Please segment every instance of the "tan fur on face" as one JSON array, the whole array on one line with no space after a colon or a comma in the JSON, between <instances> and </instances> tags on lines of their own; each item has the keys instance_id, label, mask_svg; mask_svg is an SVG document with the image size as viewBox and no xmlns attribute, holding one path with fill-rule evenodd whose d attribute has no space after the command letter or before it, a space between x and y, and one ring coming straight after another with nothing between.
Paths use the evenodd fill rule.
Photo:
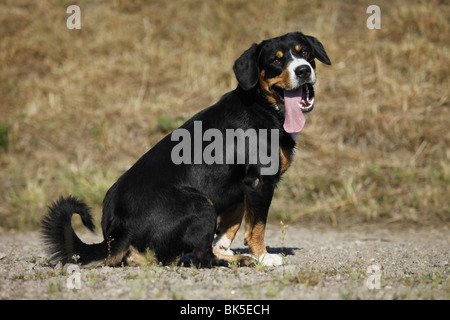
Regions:
<instances>
[{"instance_id":1,"label":"tan fur on face","mask_svg":"<svg viewBox=\"0 0 450 320\"><path fill-rule=\"evenodd\" d=\"M272 104L279 105L283 103L273 89L273 85L276 85L281 88L286 88L290 86L290 81L289 74L287 70L283 70L281 74L273 78L265 78L265 70L262 70L260 73L259 81L261 89L262 89L263 93Z\"/></svg>"}]
</instances>

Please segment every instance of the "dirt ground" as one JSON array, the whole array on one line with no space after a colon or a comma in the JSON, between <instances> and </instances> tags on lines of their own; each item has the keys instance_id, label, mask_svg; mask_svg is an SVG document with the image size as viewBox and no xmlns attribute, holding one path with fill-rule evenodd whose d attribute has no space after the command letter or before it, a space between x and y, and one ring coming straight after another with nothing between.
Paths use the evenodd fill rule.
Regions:
<instances>
[{"instance_id":1,"label":"dirt ground","mask_svg":"<svg viewBox=\"0 0 450 320\"><path fill-rule=\"evenodd\" d=\"M390 228L375 226L365 226L358 229L340 230L323 227L271 226L267 228L266 239L269 253L283 254L285 265L277 267L262 266L201 269L191 266L149 264L143 267L100 267L93 269L85 269L74 266L49 266L38 232L20 233L8 231L0 232L0 299L7 299L243 299L450 299L450 293L450 244L450 232L447 227L423 228ZM249 250L243 245L243 236L240 230L232 246L235 251L245 253ZM83 240L94 242L100 240L100 236L81 234ZM192 256L187 255L183 260L188 261Z\"/></svg>"}]
</instances>

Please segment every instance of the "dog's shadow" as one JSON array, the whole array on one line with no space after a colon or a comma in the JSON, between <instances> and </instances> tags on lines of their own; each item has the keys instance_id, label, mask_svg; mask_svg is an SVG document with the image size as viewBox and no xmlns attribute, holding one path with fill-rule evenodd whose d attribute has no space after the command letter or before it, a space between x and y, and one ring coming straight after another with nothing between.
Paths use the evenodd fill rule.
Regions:
<instances>
[{"instance_id":1,"label":"dog's shadow","mask_svg":"<svg viewBox=\"0 0 450 320\"><path fill-rule=\"evenodd\" d=\"M302 250L302 248L292 247L277 247L273 248L268 246L266 251L270 254L277 254L287 256L295 255L295 251ZM198 266L198 261L194 253L193 252L182 255L177 264L179 266L189 267L194 266ZM249 248L232 248L234 254L250 254Z\"/></svg>"},{"instance_id":2,"label":"dog's shadow","mask_svg":"<svg viewBox=\"0 0 450 320\"><path fill-rule=\"evenodd\" d=\"M301 248L293 247L276 247L274 248L267 246L267 252L270 254L279 254L287 256L296 254L294 252L294 251L299 250L301 250ZM249 248L235 248L237 249L232 249L235 254L250 254L250 252Z\"/></svg>"}]
</instances>

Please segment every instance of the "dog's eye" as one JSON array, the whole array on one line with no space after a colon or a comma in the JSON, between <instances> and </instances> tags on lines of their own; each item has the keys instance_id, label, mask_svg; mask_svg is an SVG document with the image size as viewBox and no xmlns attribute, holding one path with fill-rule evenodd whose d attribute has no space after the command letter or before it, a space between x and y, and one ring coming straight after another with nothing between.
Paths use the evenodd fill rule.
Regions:
<instances>
[{"instance_id":1,"label":"dog's eye","mask_svg":"<svg viewBox=\"0 0 450 320\"><path fill-rule=\"evenodd\" d=\"M309 52L307 51L303 51L302 54L303 57L308 57L309 56Z\"/></svg>"},{"instance_id":2,"label":"dog's eye","mask_svg":"<svg viewBox=\"0 0 450 320\"><path fill-rule=\"evenodd\" d=\"M278 59L275 59L275 61L274 59L272 63L275 65L278 65L282 62Z\"/></svg>"}]
</instances>

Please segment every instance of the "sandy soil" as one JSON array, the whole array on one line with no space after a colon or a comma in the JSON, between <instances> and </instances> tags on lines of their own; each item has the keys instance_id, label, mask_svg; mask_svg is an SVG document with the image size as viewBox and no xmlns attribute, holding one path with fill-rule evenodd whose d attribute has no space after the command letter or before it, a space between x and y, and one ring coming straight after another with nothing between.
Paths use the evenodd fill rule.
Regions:
<instances>
[{"instance_id":1,"label":"sandy soil","mask_svg":"<svg viewBox=\"0 0 450 320\"><path fill-rule=\"evenodd\" d=\"M367 225L359 229L342 230L293 226L284 229L280 226L269 226L266 233L266 241L269 253L283 254L285 265L278 267L239 267L203 269L173 265L167 266L152 264L142 267L100 267L93 269L81 269L74 265L69 268L49 265L38 232L22 234L10 231L0 232L0 299L7 299L450 299L450 232L446 227L389 229ZM246 253L247 249L243 244L243 236L241 230L232 246L235 251ZM88 234L83 236L93 241L100 239Z\"/></svg>"}]
</instances>

